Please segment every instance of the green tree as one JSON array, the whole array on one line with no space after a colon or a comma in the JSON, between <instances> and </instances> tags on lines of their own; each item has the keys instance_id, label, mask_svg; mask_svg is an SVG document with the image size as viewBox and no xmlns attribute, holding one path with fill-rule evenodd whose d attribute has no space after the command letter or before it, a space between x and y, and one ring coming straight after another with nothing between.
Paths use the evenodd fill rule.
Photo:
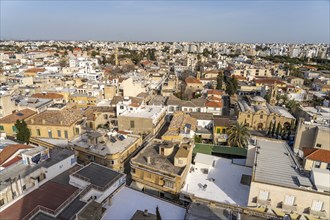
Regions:
<instances>
[{"instance_id":1,"label":"green tree","mask_svg":"<svg viewBox=\"0 0 330 220\"><path fill-rule=\"evenodd\" d=\"M156 208L156 219L158 220L162 220L159 209L158 205Z\"/></svg>"},{"instance_id":2,"label":"green tree","mask_svg":"<svg viewBox=\"0 0 330 220\"><path fill-rule=\"evenodd\" d=\"M223 86L223 77L222 73L218 73L217 78L217 84L216 89L221 90Z\"/></svg>"},{"instance_id":3,"label":"green tree","mask_svg":"<svg viewBox=\"0 0 330 220\"><path fill-rule=\"evenodd\" d=\"M274 136L276 129L276 122L274 122L273 127L271 133L272 136Z\"/></svg>"},{"instance_id":4,"label":"green tree","mask_svg":"<svg viewBox=\"0 0 330 220\"><path fill-rule=\"evenodd\" d=\"M296 112L297 108L298 110L299 104L297 101L293 100L289 100L286 105L286 106L289 110L291 113L292 113Z\"/></svg>"},{"instance_id":5,"label":"green tree","mask_svg":"<svg viewBox=\"0 0 330 220\"><path fill-rule=\"evenodd\" d=\"M17 120L15 124L16 130L17 128L17 132L16 136L17 140L24 142L22 143L27 143L28 145L31 135L30 130L29 130L25 121L23 120L24 121Z\"/></svg>"},{"instance_id":6,"label":"green tree","mask_svg":"<svg viewBox=\"0 0 330 220\"><path fill-rule=\"evenodd\" d=\"M271 135L272 129L272 122L270 122L268 130L268 135Z\"/></svg>"},{"instance_id":7,"label":"green tree","mask_svg":"<svg viewBox=\"0 0 330 220\"><path fill-rule=\"evenodd\" d=\"M92 51L91 56L94 57L97 55L99 55L99 52L95 51Z\"/></svg>"},{"instance_id":8,"label":"green tree","mask_svg":"<svg viewBox=\"0 0 330 220\"><path fill-rule=\"evenodd\" d=\"M241 147L246 147L248 143L248 139L250 138L250 133L247 126L245 124L241 123L242 124L237 123L233 125L227 130L228 138L228 143L230 146Z\"/></svg>"},{"instance_id":9,"label":"green tree","mask_svg":"<svg viewBox=\"0 0 330 220\"><path fill-rule=\"evenodd\" d=\"M202 141L202 140L201 136L197 135L195 135L194 139L196 144L197 143L201 143Z\"/></svg>"}]
</instances>

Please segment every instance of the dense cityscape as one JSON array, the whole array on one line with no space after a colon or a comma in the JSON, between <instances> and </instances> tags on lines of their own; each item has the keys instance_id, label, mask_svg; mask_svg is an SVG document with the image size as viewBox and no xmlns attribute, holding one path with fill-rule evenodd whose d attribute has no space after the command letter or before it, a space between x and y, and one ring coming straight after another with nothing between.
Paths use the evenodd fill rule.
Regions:
<instances>
[{"instance_id":1,"label":"dense cityscape","mask_svg":"<svg viewBox=\"0 0 330 220\"><path fill-rule=\"evenodd\" d=\"M0 1L0 220L246 220L301 220L330 219L330 18L329 1L94 1Z\"/></svg>"}]
</instances>

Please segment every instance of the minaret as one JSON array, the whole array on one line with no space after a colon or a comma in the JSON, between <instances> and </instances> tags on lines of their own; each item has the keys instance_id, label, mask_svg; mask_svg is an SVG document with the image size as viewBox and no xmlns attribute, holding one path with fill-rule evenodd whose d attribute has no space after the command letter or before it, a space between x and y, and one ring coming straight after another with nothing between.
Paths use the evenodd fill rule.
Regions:
<instances>
[{"instance_id":1,"label":"minaret","mask_svg":"<svg viewBox=\"0 0 330 220\"><path fill-rule=\"evenodd\" d=\"M118 66L119 65L118 56L118 49L116 46L115 53L115 65Z\"/></svg>"},{"instance_id":2,"label":"minaret","mask_svg":"<svg viewBox=\"0 0 330 220\"><path fill-rule=\"evenodd\" d=\"M278 90L277 86L276 81L275 81L274 85L271 90L270 105L275 106L277 101L276 96L277 98L277 90Z\"/></svg>"}]
</instances>

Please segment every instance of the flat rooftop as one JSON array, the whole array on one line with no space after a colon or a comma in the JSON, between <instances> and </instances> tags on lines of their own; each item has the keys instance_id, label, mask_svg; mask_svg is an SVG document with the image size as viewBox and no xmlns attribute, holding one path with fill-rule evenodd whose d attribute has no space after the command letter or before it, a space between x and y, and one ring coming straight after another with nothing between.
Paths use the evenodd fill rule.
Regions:
<instances>
[{"instance_id":1,"label":"flat rooftop","mask_svg":"<svg viewBox=\"0 0 330 220\"><path fill-rule=\"evenodd\" d=\"M231 159L229 159L203 154L197 153L195 160L199 155L202 156L205 163L199 163L195 162L195 165L192 164L189 170L195 170L188 173L184 186L181 191L182 193L191 194L196 197L204 199L211 200L218 202L242 206L247 206L249 194L250 186L241 184L241 179L243 174L250 176L252 175L252 168L244 166L237 164L233 164ZM203 170L208 166L208 173L204 173ZM214 168L211 164L215 163ZM201 186L204 186L207 185L205 189Z\"/></svg>"},{"instance_id":2,"label":"flat rooftop","mask_svg":"<svg viewBox=\"0 0 330 220\"><path fill-rule=\"evenodd\" d=\"M100 187L105 187L107 184L115 182L115 181L124 176L124 174L115 171L108 168L95 163L90 163L90 164L84 167L73 174L77 174L84 177L89 179L90 183Z\"/></svg>"},{"instance_id":3,"label":"flat rooftop","mask_svg":"<svg viewBox=\"0 0 330 220\"><path fill-rule=\"evenodd\" d=\"M119 116L133 117L142 118L149 118L153 119L157 118L162 111L165 111L165 108L161 106L145 106L140 109L136 110L130 110L123 113Z\"/></svg>"},{"instance_id":4,"label":"flat rooftop","mask_svg":"<svg viewBox=\"0 0 330 220\"><path fill-rule=\"evenodd\" d=\"M78 147L84 148L86 150L93 153L103 156L119 153L123 152L124 151L134 144L139 138L139 136L133 135L121 135L125 137L125 139L120 139L116 138L112 139L117 141L111 142L109 138L105 141L103 143L99 143L90 148L91 144L88 143L88 138L89 138L87 134L82 134L84 135L80 136L71 142L75 145L75 148Z\"/></svg>"},{"instance_id":5,"label":"flat rooftop","mask_svg":"<svg viewBox=\"0 0 330 220\"><path fill-rule=\"evenodd\" d=\"M8 168L1 172L0 179L1 185L8 185L9 183L5 181L13 176L15 177L19 175L23 178L24 177L29 174L41 168L42 167L48 168L61 161L73 155L74 153L75 152L65 149L54 149L50 150L50 158L35 165L31 166L32 165L23 164L23 161L20 161L17 165L8 167Z\"/></svg>"},{"instance_id":6,"label":"flat rooftop","mask_svg":"<svg viewBox=\"0 0 330 220\"><path fill-rule=\"evenodd\" d=\"M117 219L131 219L131 218L137 210L143 210L147 209L149 213L156 214L156 208L158 205L160 214L162 219L173 220L184 219L186 211L185 209L181 207L163 200L153 197L127 187L123 187L113 196L112 201L112 206L105 206L106 210L107 209L102 218L102 220Z\"/></svg>"},{"instance_id":7,"label":"flat rooftop","mask_svg":"<svg viewBox=\"0 0 330 220\"><path fill-rule=\"evenodd\" d=\"M257 146L261 148L258 149L258 153L255 159L255 164L257 164L254 169L254 181L277 185L285 187L299 188L302 187L313 188L309 178L300 174L298 169L295 168L299 166L294 160L292 152L289 147L285 141L271 140L257 137Z\"/></svg>"},{"instance_id":8,"label":"flat rooftop","mask_svg":"<svg viewBox=\"0 0 330 220\"><path fill-rule=\"evenodd\" d=\"M186 166L182 167L178 167L174 166L174 158L179 149L180 149L179 144L168 142L167 142L160 140L154 140L148 144L139 154L130 160L133 162L158 170L172 173L180 176L185 168L186 168ZM173 153L168 156L160 155L159 152L159 147L161 146L165 146L166 143L166 147L170 147L173 146ZM151 164L148 164L147 159L149 156L151 159Z\"/></svg>"}]
</instances>

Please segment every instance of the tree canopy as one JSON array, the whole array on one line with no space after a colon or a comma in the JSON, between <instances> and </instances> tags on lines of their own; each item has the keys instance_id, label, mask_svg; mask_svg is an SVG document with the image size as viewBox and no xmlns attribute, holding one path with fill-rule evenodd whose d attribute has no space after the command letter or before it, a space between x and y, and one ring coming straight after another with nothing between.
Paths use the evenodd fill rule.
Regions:
<instances>
[{"instance_id":1,"label":"tree canopy","mask_svg":"<svg viewBox=\"0 0 330 220\"><path fill-rule=\"evenodd\" d=\"M29 142L31 135L30 131L27 126L26 122L23 120L24 121L17 120L15 124L16 130L17 128L17 132L16 136L17 140L22 141L24 143L29 143Z\"/></svg>"},{"instance_id":2,"label":"tree canopy","mask_svg":"<svg viewBox=\"0 0 330 220\"><path fill-rule=\"evenodd\" d=\"M247 146L248 144L248 140L250 137L250 133L247 126L245 124L241 123L236 123L229 128L227 132L228 136L228 144L231 146L239 147L243 148Z\"/></svg>"}]
</instances>

